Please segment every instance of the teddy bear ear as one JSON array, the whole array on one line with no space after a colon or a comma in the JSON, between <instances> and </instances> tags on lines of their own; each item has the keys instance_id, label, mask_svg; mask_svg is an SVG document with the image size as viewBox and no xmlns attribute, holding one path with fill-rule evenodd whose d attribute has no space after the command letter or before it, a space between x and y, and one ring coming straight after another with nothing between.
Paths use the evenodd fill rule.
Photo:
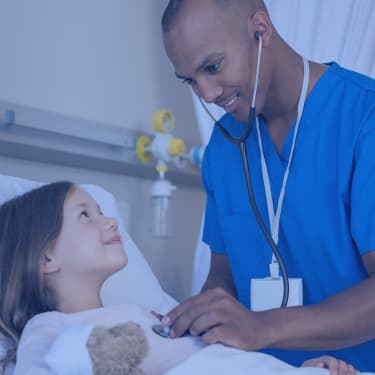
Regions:
<instances>
[{"instance_id":1,"label":"teddy bear ear","mask_svg":"<svg viewBox=\"0 0 375 375\"><path fill-rule=\"evenodd\" d=\"M121 336L126 333L126 324L118 324L120 325L113 326L113 327L109 329L109 333L114 337L118 337Z\"/></svg>"},{"instance_id":2,"label":"teddy bear ear","mask_svg":"<svg viewBox=\"0 0 375 375\"><path fill-rule=\"evenodd\" d=\"M108 331L115 337L123 336L125 334L128 336L135 336L142 335L143 331L139 324L132 322L125 322L127 323L119 324L113 327Z\"/></svg>"},{"instance_id":3,"label":"teddy bear ear","mask_svg":"<svg viewBox=\"0 0 375 375\"><path fill-rule=\"evenodd\" d=\"M87 341L87 346L98 347L106 344L107 340L111 339L111 335L108 329L103 327L94 327Z\"/></svg>"}]
</instances>

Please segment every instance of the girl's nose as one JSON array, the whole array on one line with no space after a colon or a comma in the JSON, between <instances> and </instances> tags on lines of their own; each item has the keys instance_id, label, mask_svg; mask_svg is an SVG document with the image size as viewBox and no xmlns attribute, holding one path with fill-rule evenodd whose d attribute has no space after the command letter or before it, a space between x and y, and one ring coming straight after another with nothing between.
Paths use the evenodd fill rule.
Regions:
<instances>
[{"instance_id":1,"label":"girl's nose","mask_svg":"<svg viewBox=\"0 0 375 375\"><path fill-rule=\"evenodd\" d=\"M114 218L109 217L105 217L104 226L105 230L117 230L118 226L117 220Z\"/></svg>"}]
</instances>

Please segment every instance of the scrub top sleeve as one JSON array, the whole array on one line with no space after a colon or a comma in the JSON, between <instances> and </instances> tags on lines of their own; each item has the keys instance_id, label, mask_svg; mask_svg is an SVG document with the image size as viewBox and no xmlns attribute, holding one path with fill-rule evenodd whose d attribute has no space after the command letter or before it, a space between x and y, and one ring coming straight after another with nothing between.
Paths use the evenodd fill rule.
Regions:
<instances>
[{"instance_id":1,"label":"scrub top sleeve","mask_svg":"<svg viewBox=\"0 0 375 375\"><path fill-rule=\"evenodd\" d=\"M373 106L366 116L357 141L354 157L354 168L351 193L351 216L350 218L353 238L357 245L360 254L363 255L370 251L375 250L375 106Z\"/></svg>"},{"instance_id":2,"label":"scrub top sleeve","mask_svg":"<svg viewBox=\"0 0 375 375\"><path fill-rule=\"evenodd\" d=\"M205 152L204 157L202 163L202 179L203 183L206 193L206 205L202 240L207 243L211 250L216 253L222 254L226 254L224 242L221 233L217 208L217 204L211 178L210 177L210 167L211 169L209 158L210 152L209 145Z\"/></svg>"}]
</instances>

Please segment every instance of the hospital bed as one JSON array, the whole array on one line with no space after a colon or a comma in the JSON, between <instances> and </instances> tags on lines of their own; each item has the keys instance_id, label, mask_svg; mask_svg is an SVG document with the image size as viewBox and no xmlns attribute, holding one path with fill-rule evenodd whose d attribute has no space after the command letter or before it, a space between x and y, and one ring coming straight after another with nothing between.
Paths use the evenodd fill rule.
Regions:
<instances>
[{"instance_id":1,"label":"hospital bed","mask_svg":"<svg viewBox=\"0 0 375 375\"><path fill-rule=\"evenodd\" d=\"M116 201L112 194L97 185L79 185L90 193L98 203L105 215L114 217L118 220L119 228L128 257L128 266L123 270L108 279L102 289L102 299L105 306L125 303L135 303L162 313L168 312L172 307L176 305L176 301L163 291L157 279L141 253L124 228L123 221L118 212ZM328 374L328 370L313 368L296 368L265 354L252 352L246 352L219 345L213 345L203 349L168 372L168 375L203 374L212 373L219 375L223 374L234 373L238 375L252 373L259 375L281 374L286 375L311 375ZM9 199L39 186L43 183L10 176L0 175L0 204ZM0 356L7 348L7 343L5 339L0 337ZM9 369L6 375L11 375L13 369Z\"/></svg>"}]
</instances>

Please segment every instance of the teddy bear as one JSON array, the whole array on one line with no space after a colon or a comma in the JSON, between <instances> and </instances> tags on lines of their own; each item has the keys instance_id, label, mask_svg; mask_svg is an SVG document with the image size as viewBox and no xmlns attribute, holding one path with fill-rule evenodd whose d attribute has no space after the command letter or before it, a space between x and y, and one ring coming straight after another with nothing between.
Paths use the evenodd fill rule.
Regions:
<instances>
[{"instance_id":1,"label":"teddy bear","mask_svg":"<svg viewBox=\"0 0 375 375\"><path fill-rule=\"evenodd\" d=\"M53 374L58 375L145 375L141 367L142 362L148 353L148 344L146 336L141 326L134 322L130 321L128 322L110 327L87 325L82 325L68 328L59 334L44 358L47 365Z\"/></svg>"},{"instance_id":2,"label":"teddy bear","mask_svg":"<svg viewBox=\"0 0 375 375\"><path fill-rule=\"evenodd\" d=\"M128 322L123 324L117 325L111 328L99 327L95 327L88 338L86 345L90 356L93 370L93 375L144 375L143 371L139 366L147 354L148 350L147 340L143 330L139 325L133 322Z\"/></svg>"}]
</instances>

